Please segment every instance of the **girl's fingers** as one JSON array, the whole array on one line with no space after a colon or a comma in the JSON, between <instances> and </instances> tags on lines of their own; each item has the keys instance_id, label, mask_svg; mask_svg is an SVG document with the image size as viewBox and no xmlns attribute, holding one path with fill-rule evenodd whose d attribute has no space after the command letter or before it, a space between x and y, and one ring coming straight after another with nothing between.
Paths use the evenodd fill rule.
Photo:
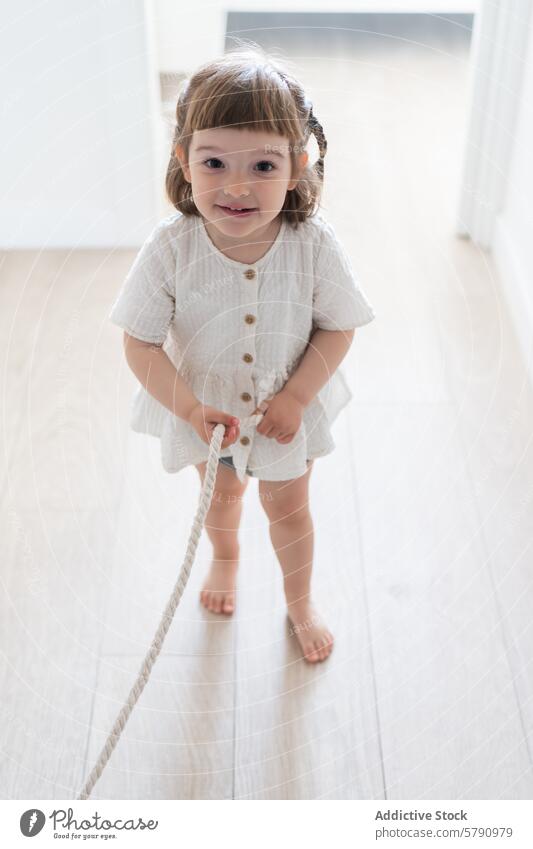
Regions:
<instances>
[{"instance_id":1,"label":"girl's fingers","mask_svg":"<svg viewBox=\"0 0 533 849\"><path fill-rule=\"evenodd\" d=\"M226 447L236 436L238 432L238 426L233 425L228 427L226 424L224 435L222 440L221 447ZM217 425L216 421L215 423L209 423L206 429L208 438L208 444L212 441L214 430Z\"/></svg>"},{"instance_id":2,"label":"girl's fingers","mask_svg":"<svg viewBox=\"0 0 533 849\"><path fill-rule=\"evenodd\" d=\"M239 431L239 426L230 426L228 429L226 438L227 444L229 444L237 439Z\"/></svg>"}]
</instances>

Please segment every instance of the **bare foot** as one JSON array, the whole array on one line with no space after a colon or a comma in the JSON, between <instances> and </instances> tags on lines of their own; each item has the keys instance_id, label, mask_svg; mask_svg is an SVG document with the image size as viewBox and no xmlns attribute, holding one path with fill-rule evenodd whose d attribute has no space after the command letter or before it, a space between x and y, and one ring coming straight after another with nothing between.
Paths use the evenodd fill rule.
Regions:
<instances>
[{"instance_id":1,"label":"bare foot","mask_svg":"<svg viewBox=\"0 0 533 849\"><path fill-rule=\"evenodd\" d=\"M216 613L232 614L235 606L235 583L238 564L238 560L226 560L213 558L210 570L200 594L201 603L209 610Z\"/></svg>"},{"instance_id":2,"label":"bare foot","mask_svg":"<svg viewBox=\"0 0 533 849\"><path fill-rule=\"evenodd\" d=\"M296 635L305 660L312 663L325 660L332 651L334 638L321 619L313 605L308 600L294 603L288 604L288 615L292 624L290 632Z\"/></svg>"}]
</instances>

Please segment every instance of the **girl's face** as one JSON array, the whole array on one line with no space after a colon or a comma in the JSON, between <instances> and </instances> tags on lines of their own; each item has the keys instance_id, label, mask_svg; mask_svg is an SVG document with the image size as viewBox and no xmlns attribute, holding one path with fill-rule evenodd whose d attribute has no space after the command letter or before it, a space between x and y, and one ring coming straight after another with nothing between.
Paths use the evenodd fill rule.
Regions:
<instances>
[{"instance_id":1,"label":"girl's face","mask_svg":"<svg viewBox=\"0 0 533 849\"><path fill-rule=\"evenodd\" d=\"M185 178L191 183L193 199L200 215L230 241L238 240L259 230L265 234L269 224L279 215L285 200L286 192L294 188L308 159L307 151L298 152L296 173L291 173L292 167L289 142L285 137L256 130L227 127L194 131L189 150L189 162L185 158L184 148L176 145L176 153L182 165ZM247 211L233 211L238 207Z\"/></svg>"}]
</instances>

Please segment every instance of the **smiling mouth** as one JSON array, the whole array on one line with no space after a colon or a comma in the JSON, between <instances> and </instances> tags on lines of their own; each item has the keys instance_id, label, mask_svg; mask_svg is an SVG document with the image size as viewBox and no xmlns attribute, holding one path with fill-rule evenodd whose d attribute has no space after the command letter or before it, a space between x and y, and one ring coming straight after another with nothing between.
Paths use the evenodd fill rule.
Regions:
<instances>
[{"instance_id":1,"label":"smiling mouth","mask_svg":"<svg viewBox=\"0 0 533 849\"><path fill-rule=\"evenodd\" d=\"M221 209L227 214L234 217L243 217L257 211L257 208L246 208L234 209L221 205L216 205Z\"/></svg>"}]
</instances>

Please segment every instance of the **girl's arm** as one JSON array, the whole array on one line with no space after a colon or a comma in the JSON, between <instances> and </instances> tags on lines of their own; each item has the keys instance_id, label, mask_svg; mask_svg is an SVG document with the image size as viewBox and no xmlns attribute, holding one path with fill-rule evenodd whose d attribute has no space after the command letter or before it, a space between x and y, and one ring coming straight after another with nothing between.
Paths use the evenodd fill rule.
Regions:
<instances>
[{"instance_id":1,"label":"girl's arm","mask_svg":"<svg viewBox=\"0 0 533 849\"><path fill-rule=\"evenodd\" d=\"M187 421L193 408L199 404L198 400L182 377L178 373L171 361L160 346L142 341L124 331L124 344L125 356L129 366L137 378L148 392L175 415Z\"/></svg>"},{"instance_id":2,"label":"girl's arm","mask_svg":"<svg viewBox=\"0 0 533 849\"><path fill-rule=\"evenodd\" d=\"M318 328L311 337L305 352L297 368L285 384L281 392L288 392L306 408L319 391L332 376L344 358L352 343L355 329L334 331L326 330Z\"/></svg>"}]
</instances>

